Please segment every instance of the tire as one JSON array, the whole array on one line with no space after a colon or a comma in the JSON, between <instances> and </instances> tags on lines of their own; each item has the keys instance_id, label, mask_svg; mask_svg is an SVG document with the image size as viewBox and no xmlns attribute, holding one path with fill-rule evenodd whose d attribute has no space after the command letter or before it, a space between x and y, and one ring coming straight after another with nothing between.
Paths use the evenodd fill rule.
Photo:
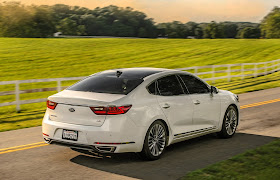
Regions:
<instances>
[{"instance_id":1,"label":"tire","mask_svg":"<svg viewBox=\"0 0 280 180\"><path fill-rule=\"evenodd\" d=\"M238 114L237 110L234 106L230 105L227 109L224 116L222 127L221 131L216 134L221 138L230 138L235 134L238 123Z\"/></svg>"},{"instance_id":2,"label":"tire","mask_svg":"<svg viewBox=\"0 0 280 180\"><path fill-rule=\"evenodd\" d=\"M155 121L149 128L146 134L144 142L142 151L139 154L142 159L147 160L155 160L159 159L165 150L165 148L167 144L167 131L165 125L160 121Z\"/></svg>"}]
</instances>

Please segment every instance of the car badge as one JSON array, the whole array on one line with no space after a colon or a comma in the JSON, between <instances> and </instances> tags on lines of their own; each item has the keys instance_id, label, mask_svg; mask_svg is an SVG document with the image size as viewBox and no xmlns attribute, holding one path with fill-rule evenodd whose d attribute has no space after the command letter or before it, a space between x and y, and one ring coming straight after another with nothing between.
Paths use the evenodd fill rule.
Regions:
<instances>
[{"instance_id":1,"label":"car badge","mask_svg":"<svg viewBox=\"0 0 280 180\"><path fill-rule=\"evenodd\" d=\"M70 108L69 111L71 112L75 112L75 109L74 108Z\"/></svg>"}]
</instances>

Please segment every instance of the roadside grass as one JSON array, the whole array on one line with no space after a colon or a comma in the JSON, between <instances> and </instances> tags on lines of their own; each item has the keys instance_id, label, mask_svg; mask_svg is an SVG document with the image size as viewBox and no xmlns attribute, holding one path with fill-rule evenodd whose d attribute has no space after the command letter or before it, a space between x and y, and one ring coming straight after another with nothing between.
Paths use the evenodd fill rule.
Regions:
<instances>
[{"instance_id":1,"label":"roadside grass","mask_svg":"<svg viewBox=\"0 0 280 180\"><path fill-rule=\"evenodd\" d=\"M177 68L196 66L226 64L263 62L278 59L280 56L280 40L232 40L220 39L210 40L164 39L64 39L0 38L0 81L32 79L57 78L63 77L86 76L102 70L117 68L140 67ZM21 112L15 113L15 106L0 107L0 132L10 130L36 126L40 126L45 110L45 103L37 103L31 104L21 105ZM269 75L253 78L234 78L228 83L226 79L208 83L216 86L221 89L229 90L235 93L241 93L271 88L280 86L280 71ZM57 87L55 82L20 84L20 90L25 90L39 88L48 88ZM46 92L28 93L19 95L21 100L45 98L57 92L55 91L48 91ZM0 103L15 101L15 95L0 96ZM14 85L0 85L0 91L14 91ZM62 82L62 86L68 86L77 81ZM212 77L210 75L201 78Z\"/></svg>"},{"instance_id":2,"label":"roadside grass","mask_svg":"<svg viewBox=\"0 0 280 180\"><path fill-rule=\"evenodd\" d=\"M263 146L257 148L253 150L250 150L242 154L233 157L227 160L214 164L202 169L191 172L185 176L180 180L215 180L224 179L237 180L241 179L256 180L275 180L279 179L280 175L280 139L276 140Z\"/></svg>"},{"instance_id":3,"label":"roadside grass","mask_svg":"<svg viewBox=\"0 0 280 180\"><path fill-rule=\"evenodd\" d=\"M15 112L15 106L11 106L1 107L0 110L0 132L11 130L26 128L31 127L39 126L41 125L45 110L46 110L46 103L35 103L33 104L29 104L21 105L22 110L19 113Z\"/></svg>"},{"instance_id":4,"label":"roadside grass","mask_svg":"<svg viewBox=\"0 0 280 180\"><path fill-rule=\"evenodd\" d=\"M273 88L279 87L280 85L280 71L273 73L268 75L256 77L257 78L248 78L241 80L241 79L229 82L222 82L215 84L210 83L212 82L208 82L208 83L218 87L220 89L222 89L230 91L237 94L241 94L242 93L255 91Z\"/></svg>"}]
</instances>

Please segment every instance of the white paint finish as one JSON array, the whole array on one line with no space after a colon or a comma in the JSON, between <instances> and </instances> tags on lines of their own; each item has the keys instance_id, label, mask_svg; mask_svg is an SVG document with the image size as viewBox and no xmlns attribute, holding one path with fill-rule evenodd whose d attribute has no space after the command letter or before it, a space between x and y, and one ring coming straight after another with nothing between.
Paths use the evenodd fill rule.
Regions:
<instances>
[{"instance_id":1,"label":"white paint finish","mask_svg":"<svg viewBox=\"0 0 280 180\"><path fill-rule=\"evenodd\" d=\"M101 93L87 92L77 91L65 90L61 92L60 92L49 97L48 99L54 101L58 103L70 104L74 105L93 106L97 106L101 104L101 105L118 100L119 99L125 97L125 95L113 94Z\"/></svg>"},{"instance_id":2,"label":"white paint finish","mask_svg":"<svg viewBox=\"0 0 280 180\"><path fill-rule=\"evenodd\" d=\"M161 108L161 109L167 120L168 121L173 134L178 134L186 132L195 130L195 128L193 122L193 112L194 106L191 99L188 95L180 95L178 96L157 96L157 99Z\"/></svg>"},{"instance_id":3,"label":"white paint finish","mask_svg":"<svg viewBox=\"0 0 280 180\"><path fill-rule=\"evenodd\" d=\"M65 90L49 97L48 99L57 103L58 103L57 107L53 110L48 109L47 113L49 113L51 120L61 122L72 124L84 125L93 126L102 126L106 118L106 115L96 115L89 107L95 107L113 105L115 104L113 102L126 96L124 95L113 94L101 93L87 92L75 91ZM70 112L71 108L75 110L74 112Z\"/></svg>"},{"instance_id":4,"label":"white paint finish","mask_svg":"<svg viewBox=\"0 0 280 180\"><path fill-rule=\"evenodd\" d=\"M78 131L79 135L81 134L81 138L79 137L77 142L69 141L72 143L83 144L94 145L95 142L136 142L133 144L117 145L116 153L119 152L137 152L141 151L144 139L143 135L146 131L146 128L136 126L133 122L129 117L125 115L117 116L111 116L107 118L103 125L99 127L93 126L82 125L66 123L62 122L50 121L49 119L49 115L46 113L43 120L42 132L48 134L50 138L61 141L66 142L70 142L67 140L62 140L62 129L73 130Z\"/></svg>"},{"instance_id":5,"label":"white paint finish","mask_svg":"<svg viewBox=\"0 0 280 180\"><path fill-rule=\"evenodd\" d=\"M102 126L103 122L104 123L106 116L104 115L98 115L94 114L90 108L91 107L83 106L79 106L63 104L58 104L56 108L54 110L48 109L47 112L49 115L49 119L53 121L62 122L72 124L82 125L93 126ZM71 112L70 109L74 109L74 112Z\"/></svg>"},{"instance_id":6,"label":"white paint finish","mask_svg":"<svg viewBox=\"0 0 280 180\"><path fill-rule=\"evenodd\" d=\"M218 94L213 94L213 96L208 93L204 94L194 94L190 95L190 99L191 98L194 105L193 116L193 122L195 126L195 130L207 128L215 126L218 127L218 125L220 121L220 108L221 110L220 95ZM199 104L195 104L198 100Z\"/></svg>"}]
</instances>

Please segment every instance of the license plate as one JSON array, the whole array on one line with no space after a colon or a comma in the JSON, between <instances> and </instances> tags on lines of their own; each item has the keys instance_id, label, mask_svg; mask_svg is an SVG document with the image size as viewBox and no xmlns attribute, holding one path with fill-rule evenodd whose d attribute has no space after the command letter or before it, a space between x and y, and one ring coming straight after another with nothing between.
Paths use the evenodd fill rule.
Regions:
<instances>
[{"instance_id":1,"label":"license plate","mask_svg":"<svg viewBox=\"0 0 280 180\"><path fill-rule=\"evenodd\" d=\"M67 130L63 129L62 135L62 139L70 140L77 141L78 139L78 131L71 130Z\"/></svg>"}]
</instances>

